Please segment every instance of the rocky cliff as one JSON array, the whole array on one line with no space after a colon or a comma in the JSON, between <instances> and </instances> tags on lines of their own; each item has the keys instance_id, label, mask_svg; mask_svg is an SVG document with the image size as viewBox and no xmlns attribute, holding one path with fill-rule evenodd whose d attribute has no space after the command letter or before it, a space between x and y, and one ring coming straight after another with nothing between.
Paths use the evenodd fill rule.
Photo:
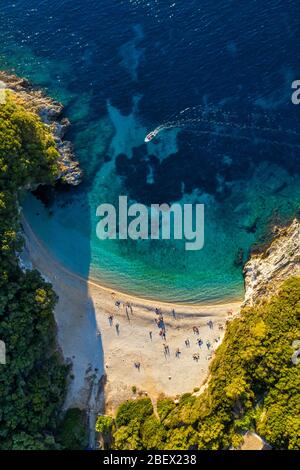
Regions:
<instances>
[{"instance_id":1,"label":"rocky cliff","mask_svg":"<svg viewBox=\"0 0 300 470\"><path fill-rule=\"evenodd\" d=\"M247 262L244 268L245 284L245 298L244 305L253 305L258 303L276 292L284 280L291 276L300 276L300 225L299 220L295 219L288 227L275 229L276 236L266 250L261 254L252 255L251 259Z\"/></svg>"},{"instance_id":2,"label":"rocky cliff","mask_svg":"<svg viewBox=\"0 0 300 470\"><path fill-rule=\"evenodd\" d=\"M30 82L25 79L0 71L0 86L1 90L6 89L11 91L17 94L18 100L25 103L27 109L38 114L44 124L48 126L54 138L60 157L59 161L60 179L71 185L77 186L81 181L82 173L78 163L75 158L71 143L63 138L70 124L67 118L62 118L63 105L47 96L40 90L34 87Z\"/></svg>"}]
</instances>

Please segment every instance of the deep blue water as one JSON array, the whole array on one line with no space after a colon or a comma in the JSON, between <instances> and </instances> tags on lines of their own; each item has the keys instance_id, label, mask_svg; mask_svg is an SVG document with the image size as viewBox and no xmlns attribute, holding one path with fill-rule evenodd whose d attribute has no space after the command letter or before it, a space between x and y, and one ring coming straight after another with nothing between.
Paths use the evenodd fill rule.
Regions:
<instances>
[{"instance_id":1,"label":"deep blue water","mask_svg":"<svg viewBox=\"0 0 300 470\"><path fill-rule=\"evenodd\" d=\"M33 227L56 256L69 267L83 274L99 278L108 285L143 296L186 302L210 301L239 296L243 290L242 266L237 263L240 252L244 262L252 245L261 239L272 221L285 221L294 214L299 206L300 109L291 103L291 82L300 77L298 44L300 17L296 0L237 1L103 0L17 0L12 3L1 1L0 22L0 66L26 76L63 102L73 125L68 137L73 139L85 176L83 184L75 190L57 192L50 208L45 208L31 196L24 200L24 210ZM127 194L131 200L147 204L180 201L204 202L206 206L205 247L201 252L186 253L182 243L155 241L122 242L114 241L100 242L95 235L97 205L102 202L115 202L119 194ZM247 127L241 132L233 125L195 123L189 127L162 132L154 144L146 145L143 140L146 132L178 115L184 108L203 105L208 111L216 107L235 117L230 121ZM274 131L258 130L265 127Z\"/></svg>"}]
</instances>

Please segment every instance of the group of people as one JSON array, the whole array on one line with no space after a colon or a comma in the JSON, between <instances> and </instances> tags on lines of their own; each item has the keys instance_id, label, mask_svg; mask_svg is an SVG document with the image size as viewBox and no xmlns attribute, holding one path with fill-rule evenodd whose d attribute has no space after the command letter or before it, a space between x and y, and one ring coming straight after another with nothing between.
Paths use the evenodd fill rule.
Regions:
<instances>
[{"instance_id":1,"label":"group of people","mask_svg":"<svg viewBox=\"0 0 300 470\"><path fill-rule=\"evenodd\" d=\"M169 345L165 342L167 338L166 332L166 328L163 315L161 309L155 308L156 317L155 322L159 330L159 335L164 342L163 345L163 350L165 357L170 356L170 350ZM124 304L125 312L128 320L130 321L130 315L133 315L133 309L131 304L128 302ZM197 326L193 326L192 330L193 330L194 335L199 336L200 332L199 328ZM192 357L194 361L199 362L200 357L199 353L194 353ZM208 320L207 325L211 331L214 327L214 324L212 320ZM204 343L204 342L201 338L197 338L197 344L201 349ZM180 359L181 353L180 348L177 348L175 352L175 357ZM110 326L112 326L114 319L114 315L110 314L108 318ZM186 348L191 348L190 338L185 339L185 344ZM141 366L141 362L134 362L134 367L140 371ZM120 327L119 323L115 323L115 328L118 336L120 333ZM212 344L208 339L206 342L206 347L210 352ZM121 302L117 300L114 305L119 309L121 305ZM149 330L149 337L152 342L153 339L153 332ZM224 329L223 325L219 323L218 325L219 331ZM176 318L176 314L173 308L172 313L173 318ZM220 339L220 336L219 336L213 340L217 343ZM211 359L212 355L210 353L208 357L207 355L207 360Z\"/></svg>"},{"instance_id":2,"label":"group of people","mask_svg":"<svg viewBox=\"0 0 300 470\"><path fill-rule=\"evenodd\" d=\"M168 346L164 343L164 352L165 356L170 355L170 351ZM200 334L200 330L197 326L193 326L193 333L198 336ZM214 324L212 320L207 321L207 325L211 331L214 327ZM193 359L194 360L198 362L200 358L200 354L196 353L192 355ZM200 348L201 348L204 343L202 339L201 338L197 338L197 343ZM185 344L186 348L190 348L191 344L190 343L190 339L188 338L186 339L185 340ZM211 350L212 345L210 341L208 339L206 342L206 346L208 350ZM179 358L181 354L181 352L179 348L177 348L175 353L175 357ZM220 340L220 336L214 338L214 342L218 343ZM223 326L222 324L218 324L219 330L223 330ZM210 353L207 357L207 360L211 360L212 356ZM152 335L151 338L152 340Z\"/></svg>"},{"instance_id":3,"label":"group of people","mask_svg":"<svg viewBox=\"0 0 300 470\"><path fill-rule=\"evenodd\" d=\"M133 308L131 303L129 302L123 304L128 321L130 321L130 315L133 315ZM108 317L108 320L111 327L113 324L114 319L114 315L112 314L111 313ZM121 303L118 299L116 302L115 300L115 307L118 309L120 309L121 305ZM115 326L117 334L119 335L120 331L120 327L119 323L116 323Z\"/></svg>"},{"instance_id":4,"label":"group of people","mask_svg":"<svg viewBox=\"0 0 300 470\"><path fill-rule=\"evenodd\" d=\"M164 318L161 312L161 310L156 308L156 313L157 317L155 320L155 322L157 326L159 329L159 335L162 339L162 340L166 341L166 329L164 321Z\"/></svg>"},{"instance_id":5,"label":"group of people","mask_svg":"<svg viewBox=\"0 0 300 470\"><path fill-rule=\"evenodd\" d=\"M111 313L108 318L108 320L111 327L113 325L114 317ZM115 327L116 330L118 336L120 332L120 327L119 323L117 323L116 322Z\"/></svg>"},{"instance_id":6,"label":"group of people","mask_svg":"<svg viewBox=\"0 0 300 470\"><path fill-rule=\"evenodd\" d=\"M159 308L155 310L155 311L158 316L155 320L157 325L160 330L159 334L163 340L166 340L166 331L163 316ZM165 357L170 356L170 350L168 345L165 342L163 345ZM200 334L200 330L197 326L193 326L193 333L198 336ZM204 343L201 338L197 338L197 345L201 348ZM200 358L200 354L196 353L192 355L194 361L198 361ZM185 344L186 348L190 348L191 344L189 338L185 339ZM214 325L213 321L209 320L206 325L211 329L213 329ZM179 359L181 352L178 347L175 352L175 357ZM210 350L211 346L212 346L211 342L207 339L206 344L207 349ZM153 336L152 331L149 331L150 340L152 341ZM219 336L213 340L217 343L220 339L220 336ZM211 358L211 354L208 358L207 359ZM176 312L173 310L174 314ZM220 324L219 327L220 330Z\"/></svg>"}]
</instances>

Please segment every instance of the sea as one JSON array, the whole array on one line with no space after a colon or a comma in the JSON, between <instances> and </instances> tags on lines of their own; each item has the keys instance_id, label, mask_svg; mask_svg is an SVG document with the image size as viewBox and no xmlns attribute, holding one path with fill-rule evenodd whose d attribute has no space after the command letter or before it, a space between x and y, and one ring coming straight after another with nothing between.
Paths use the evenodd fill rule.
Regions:
<instances>
[{"instance_id":1,"label":"sea","mask_svg":"<svg viewBox=\"0 0 300 470\"><path fill-rule=\"evenodd\" d=\"M253 251L258 250L269 240L274 224L285 224L298 213L300 197L300 107L292 103L292 82L300 78L300 69L298 41L300 30L299 2L295 0L102 0L0 0L0 68L27 78L65 105L64 113L73 124L66 137L72 141L83 172L83 182L76 188L59 186L54 190L47 187L37 194L22 194L21 201L24 214L36 234L56 259L69 269L86 278L90 277L111 288L141 297L180 303L218 303L243 297L243 266ZM205 205L204 247L197 251L186 251L182 240L99 240L96 234L98 206L103 203L117 204L119 195L127 195L129 203L156 204L189 203ZM144 142L146 134L161 125L163 130L148 144Z\"/></svg>"}]
</instances>

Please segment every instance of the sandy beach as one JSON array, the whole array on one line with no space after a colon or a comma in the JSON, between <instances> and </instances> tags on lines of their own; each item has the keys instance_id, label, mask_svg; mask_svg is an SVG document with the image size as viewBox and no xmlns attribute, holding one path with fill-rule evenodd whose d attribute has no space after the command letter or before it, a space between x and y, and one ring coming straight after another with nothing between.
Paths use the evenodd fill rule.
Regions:
<instances>
[{"instance_id":1,"label":"sandy beach","mask_svg":"<svg viewBox=\"0 0 300 470\"><path fill-rule=\"evenodd\" d=\"M23 263L39 270L47 280L51 282L59 298L55 313L58 343L64 357L72 363L72 376L65 407L76 406L83 408L92 408L96 413L105 408L105 413L113 413L118 405L127 398L133 398L139 394L147 394L154 402L161 393L174 397L185 392L191 392L196 388L203 386L207 378L209 364L224 335L226 321L239 313L242 301L213 305L181 305L143 299L121 293L102 286L95 281L85 279L71 272L56 260L35 235L26 220L22 217L22 224L24 231L25 245L21 258ZM101 385L105 383L104 393Z\"/></svg>"}]
</instances>

